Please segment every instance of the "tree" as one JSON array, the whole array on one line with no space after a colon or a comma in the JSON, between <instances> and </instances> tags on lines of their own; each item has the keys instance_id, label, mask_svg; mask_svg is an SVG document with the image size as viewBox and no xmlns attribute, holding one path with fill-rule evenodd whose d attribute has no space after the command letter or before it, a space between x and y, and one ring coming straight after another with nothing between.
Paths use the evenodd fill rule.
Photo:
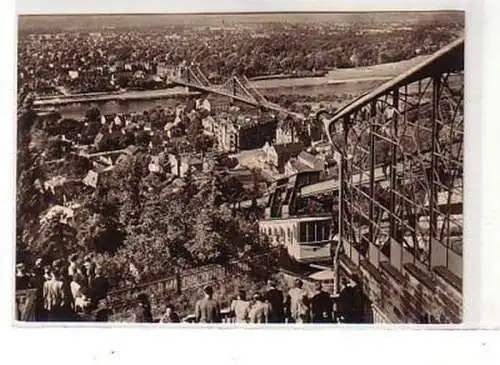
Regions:
<instances>
[{"instance_id":1,"label":"tree","mask_svg":"<svg viewBox=\"0 0 500 365\"><path fill-rule=\"evenodd\" d=\"M62 222L61 217L63 213L57 213L49 217L46 216L42 218L37 238L29 241L29 251L34 257L41 258L45 262L51 262L58 259L66 259L70 254L79 253L80 249L77 243L76 236L76 230L71 224Z\"/></svg>"}]
</instances>

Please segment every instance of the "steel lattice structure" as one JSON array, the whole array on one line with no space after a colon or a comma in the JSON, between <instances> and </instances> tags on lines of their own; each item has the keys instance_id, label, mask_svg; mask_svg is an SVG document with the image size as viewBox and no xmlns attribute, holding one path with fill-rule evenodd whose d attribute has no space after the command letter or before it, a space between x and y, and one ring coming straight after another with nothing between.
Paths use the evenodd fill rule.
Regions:
<instances>
[{"instance_id":1,"label":"steel lattice structure","mask_svg":"<svg viewBox=\"0 0 500 365\"><path fill-rule=\"evenodd\" d=\"M397 269L402 270L403 265L410 262L427 271L442 265L458 277L462 277L462 232L463 156L464 42L460 39L432 56L426 61L347 106L326 123L330 138L340 153L342 174L339 224L345 254L357 265L362 258L377 266L381 262L388 262Z\"/></svg>"},{"instance_id":2,"label":"steel lattice structure","mask_svg":"<svg viewBox=\"0 0 500 365\"><path fill-rule=\"evenodd\" d=\"M301 120L305 119L304 115L286 109L276 104L270 102L256 89L251 85L248 79L244 76L239 77L235 76L231 77L222 84L218 85L212 84L198 66L193 65L188 67L178 67L174 73L175 75L170 78L170 82L187 87L192 89L228 97L236 101L256 107L275 112L280 112Z\"/></svg>"}]
</instances>

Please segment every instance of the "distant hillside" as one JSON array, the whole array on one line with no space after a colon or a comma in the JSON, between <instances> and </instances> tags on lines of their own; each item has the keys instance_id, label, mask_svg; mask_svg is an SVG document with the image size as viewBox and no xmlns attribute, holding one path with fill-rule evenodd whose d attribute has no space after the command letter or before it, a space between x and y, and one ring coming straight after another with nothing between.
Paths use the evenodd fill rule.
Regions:
<instances>
[{"instance_id":1,"label":"distant hillside","mask_svg":"<svg viewBox=\"0 0 500 365\"><path fill-rule=\"evenodd\" d=\"M257 24L278 22L297 23L334 23L338 25L347 25L359 23L369 24L377 27L386 24L403 23L410 24L419 23L423 24L439 21L455 21L463 25L465 20L464 12L458 11L450 12L422 12L340 13L262 13L232 14L131 14L119 15L115 14L89 15L20 15L19 20L19 31L24 32L83 31L100 30L112 28L121 29L128 29L132 27L136 30L158 28L164 29L173 26L216 26L236 24Z\"/></svg>"}]
</instances>

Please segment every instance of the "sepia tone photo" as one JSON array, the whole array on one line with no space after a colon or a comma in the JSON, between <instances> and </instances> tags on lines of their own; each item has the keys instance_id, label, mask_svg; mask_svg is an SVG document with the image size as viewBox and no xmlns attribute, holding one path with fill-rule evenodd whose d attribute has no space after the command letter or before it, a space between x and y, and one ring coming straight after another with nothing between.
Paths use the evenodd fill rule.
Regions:
<instances>
[{"instance_id":1,"label":"sepia tone photo","mask_svg":"<svg viewBox=\"0 0 500 365\"><path fill-rule=\"evenodd\" d=\"M464 72L465 13L461 11L367 12L22 15L18 17L17 62L17 171L15 277L15 320L22 322L114 322L172 324L274 325L315 324L458 324L462 322L463 232Z\"/></svg>"}]
</instances>

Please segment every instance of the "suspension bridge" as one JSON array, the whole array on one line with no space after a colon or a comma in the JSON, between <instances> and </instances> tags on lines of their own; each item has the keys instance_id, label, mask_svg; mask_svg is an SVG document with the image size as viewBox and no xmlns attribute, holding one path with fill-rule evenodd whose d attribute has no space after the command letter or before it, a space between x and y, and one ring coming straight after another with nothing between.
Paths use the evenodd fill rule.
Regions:
<instances>
[{"instance_id":1,"label":"suspension bridge","mask_svg":"<svg viewBox=\"0 0 500 365\"><path fill-rule=\"evenodd\" d=\"M244 75L240 77L236 76L232 76L222 84L212 84L196 64L188 67L178 67L168 81L173 84L186 87L189 89L207 93L211 93L230 98L233 100L262 109L285 114L301 120L305 119L304 115L289 110L267 100L258 90L251 86L250 82Z\"/></svg>"}]
</instances>

